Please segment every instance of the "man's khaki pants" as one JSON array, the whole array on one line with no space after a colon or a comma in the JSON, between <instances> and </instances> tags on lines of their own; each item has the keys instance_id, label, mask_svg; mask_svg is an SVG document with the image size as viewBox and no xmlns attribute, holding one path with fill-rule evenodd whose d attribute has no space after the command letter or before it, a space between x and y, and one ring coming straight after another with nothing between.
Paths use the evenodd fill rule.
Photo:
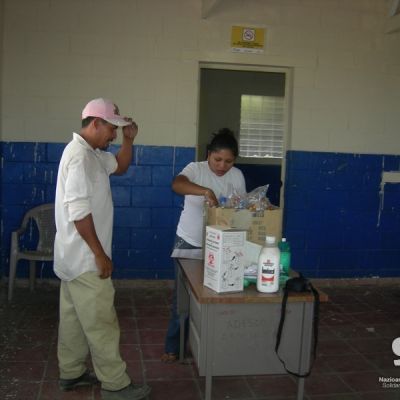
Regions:
<instances>
[{"instance_id":1,"label":"man's khaki pants","mask_svg":"<svg viewBox=\"0 0 400 400\"><path fill-rule=\"evenodd\" d=\"M82 375L86 370L86 359L90 350L93 365L97 378L101 381L103 390L119 390L129 385L131 381L126 372L126 364L121 358L119 350L120 329L114 306L114 289L111 279L100 279L96 272L88 272L71 281L62 281L60 291L60 317L58 341L58 356L61 379L73 379Z\"/></svg>"}]
</instances>

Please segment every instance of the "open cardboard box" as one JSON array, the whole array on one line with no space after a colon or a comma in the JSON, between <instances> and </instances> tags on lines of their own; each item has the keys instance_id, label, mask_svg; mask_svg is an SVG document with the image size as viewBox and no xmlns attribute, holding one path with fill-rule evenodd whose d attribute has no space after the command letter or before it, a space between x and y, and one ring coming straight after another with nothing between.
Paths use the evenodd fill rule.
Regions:
<instances>
[{"instance_id":1,"label":"open cardboard box","mask_svg":"<svg viewBox=\"0 0 400 400\"><path fill-rule=\"evenodd\" d=\"M279 208L275 209L253 212L246 209L236 209L205 206L205 215L204 230L206 225L217 225L228 226L232 228L242 229L247 231L247 240L256 243L263 245L265 242L265 236L276 236L276 243L281 239L282 231L282 209Z\"/></svg>"}]
</instances>

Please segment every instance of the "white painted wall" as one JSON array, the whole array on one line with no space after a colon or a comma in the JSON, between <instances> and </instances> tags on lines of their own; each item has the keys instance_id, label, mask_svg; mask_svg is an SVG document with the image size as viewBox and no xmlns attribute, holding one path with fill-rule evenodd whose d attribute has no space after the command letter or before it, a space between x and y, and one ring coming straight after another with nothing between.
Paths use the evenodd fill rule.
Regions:
<instances>
[{"instance_id":1,"label":"white painted wall","mask_svg":"<svg viewBox=\"0 0 400 400\"><path fill-rule=\"evenodd\" d=\"M201 19L201 0L4 0L4 37L1 100L1 131L3 141L36 141L65 142L70 139L72 130L79 129L81 108L93 97L103 96L112 98L120 107L121 112L133 116L140 126L139 144L192 146L196 144L198 95L198 65L200 61L293 67L293 96L291 149L304 150L398 154L400 150L400 34L383 34L391 0L222 0L206 19ZM230 52L230 37L231 25L264 26L267 30L265 54L239 54Z\"/></svg>"}]
</instances>

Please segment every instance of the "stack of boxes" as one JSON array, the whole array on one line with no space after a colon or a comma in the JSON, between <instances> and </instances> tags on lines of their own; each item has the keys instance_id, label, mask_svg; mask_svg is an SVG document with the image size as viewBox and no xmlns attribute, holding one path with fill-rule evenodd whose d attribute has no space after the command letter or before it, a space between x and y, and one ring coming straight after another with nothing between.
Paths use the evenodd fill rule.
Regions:
<instances>
[{"instance_id":1,"label":"stack of boxes","mask_svg":"<svg viewBox=\"0 0 400 400\"><path fill-rule=\"evenodd\" d=\"M259 246L249 246L248 242L264 245L266 236L275 236L277 241L281 239L282 229L282 209L276 209L253 212L246 209L236 209L215 207L211 208L206 207L204 222L204 285L219 293L243 291L244 268L246 260L255 258L254 254L245 254L249 249L260 248Z\"/></svg>"}]
</instances>

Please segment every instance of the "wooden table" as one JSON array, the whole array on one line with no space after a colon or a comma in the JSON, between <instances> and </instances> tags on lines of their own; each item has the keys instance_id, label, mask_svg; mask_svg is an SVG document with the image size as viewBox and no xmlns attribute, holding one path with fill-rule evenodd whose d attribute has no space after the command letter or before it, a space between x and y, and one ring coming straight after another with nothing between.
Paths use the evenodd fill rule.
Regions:
<instances>
[{"instance_id":1,"label":"wooden table","mask_svg":"<svg viewBox=\"0 0 400 400\"><path fill-rule=\"evenodd\" d=\"M276 336L281 313L282 291L271 295L257 292L255 285L251 285L242 292L225 294L219 294L203 286L203 260L179 259L177 294L177 308L181 323L180 354L183 362L184 346L184 320L189 314L189 341L194 359L197 364L200 376L205 376L206 383L205 400L211 400L212 376L286 374L285 370L275 353ZM281 339L279 353L289 370L302 374L306 373L310 365L313 331L313 295L309 293L298 293L289 295L286 311L286 317ZM304 378L298 378L297 400L302 400L304 393ZM321 303L328 300L327 295L319 290Z\"/></svg>"}]
</instances>

